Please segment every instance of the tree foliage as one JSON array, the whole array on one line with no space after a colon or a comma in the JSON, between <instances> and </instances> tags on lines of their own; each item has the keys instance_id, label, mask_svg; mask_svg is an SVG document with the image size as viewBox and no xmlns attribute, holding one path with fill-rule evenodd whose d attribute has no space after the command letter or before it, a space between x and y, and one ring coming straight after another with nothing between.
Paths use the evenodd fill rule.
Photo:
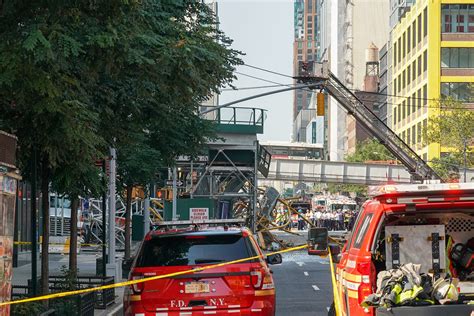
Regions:
<instances>
[{"instance_id":1,"label":"tree foliage","mask_svg":"<svg viewBox=\"0 0 474 316\"><path fill-rule=\"evenodd\" d=\"M345 159L349 162L360 162L375 161L379 161L396 160L393 156L380 142L375 139L369 139L362 142L357 143L355 152L346 156Z\"/></svg>"},{"instance_id":2,"label":"tree foliage","mask_svg":"<svg viewBox=\"0 0 474 316\"><path fill-rule=\"evenodd\" d=\"M375 139L369 139L362 142L357 143L355 152L346 156L345 159L349 162L359 162L364 163L368 161L379 161L396 160L393 156L380 142ZM328 184L328 191L333 194L340 192L352 192L358 195L366 195L367 191L367 186L363 185L345 184Z\"/></svg>"},{"instance_id":3,"label":"tree foliage","mask_svg":"<svg viewBox=\"0 0 474 316\"><path fill-rule=\"evenodd\" d=\"M104 157L110 145L119 149L120 179L130 183L141 183L150 179L158 166L172 163L175 156L181 154L196 154L209 136L213 138L213 126L198 116L199 105L221 86L232 83L234 67L241 63L239 52L230 48L231 40L218 30L215 17L204 3L193 0L89 0L79 1L57 0L6 0L2 2L0 22L0 125L18 136L20 166L26 179L31 179L30 169L33 151L37 152L43 195L48 195L48 183L52 183L55 189L72 197L95 193L100 186L98 171L93 164L96 159ZM47 277L47 253L42 257L43 275ZM43 215L48 218L48 203L43 205ZM44 242L48 241L46 232Z\"/></svg>"},{"instance_id":4,"label":"tree foliage","mask_svg":"<svg viewBox=\"0 0 474 316\"><path fill-rule=\"evenodd\" d=\"M472 154L472 142L474 138L474 111L467 109L465 105L461 102L451 98L447 98L440 101L440 108L439 115L430 117L427 128L423 132L425 145L436 143L441 145L441 153L440 158L431 161L434 169L445 180L452 180L456 169L462 169L464 166L464 153L466 156L466 164L468 168L474 165L474 158Z\"/></svg>"}]
</instances>

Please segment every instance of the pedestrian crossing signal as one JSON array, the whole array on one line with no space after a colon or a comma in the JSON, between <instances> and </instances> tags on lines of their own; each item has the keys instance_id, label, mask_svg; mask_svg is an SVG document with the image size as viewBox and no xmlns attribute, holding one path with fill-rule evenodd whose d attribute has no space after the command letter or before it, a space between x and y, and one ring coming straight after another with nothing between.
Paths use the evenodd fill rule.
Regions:
<instances>
[{"instance_id":1,"label":"pedestrian crossing signal","mask_svg":"<svg viewBox=\"0 0 474 316\"><path fill-rule=\"evenodd\" d=\"M325 97L324 93L320 92L318 93L317 94L317 116L324 116L325 112Z\"/></svg>"}]
</instances>

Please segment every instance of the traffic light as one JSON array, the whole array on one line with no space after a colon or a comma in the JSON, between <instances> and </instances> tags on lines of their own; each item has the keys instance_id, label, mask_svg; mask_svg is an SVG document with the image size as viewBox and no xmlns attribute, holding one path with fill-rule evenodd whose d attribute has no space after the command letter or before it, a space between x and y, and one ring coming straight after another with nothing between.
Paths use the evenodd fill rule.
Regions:
<instances>
[{"instance_id":1,"label":"traffic light","mask_svg":"<svg viewBox=\"0 0 474 316\"><path fill-rule=\"evenodd\" d=\"M325 112L325 97L324 93L320 92L318 93L317 94L317 116L324 116Z\"/></svg>"},{"instance_id":2,"label":"traffic light","mask_svg":"<svg viewBox=\"0 0 474 316\"><path fill-rule=\"evenodd\" d=\"M159 199L168 200L172 200L173 198L173 193L171 189L160 189L156 191L156 197Z\"/></svg>"}]
</instances>

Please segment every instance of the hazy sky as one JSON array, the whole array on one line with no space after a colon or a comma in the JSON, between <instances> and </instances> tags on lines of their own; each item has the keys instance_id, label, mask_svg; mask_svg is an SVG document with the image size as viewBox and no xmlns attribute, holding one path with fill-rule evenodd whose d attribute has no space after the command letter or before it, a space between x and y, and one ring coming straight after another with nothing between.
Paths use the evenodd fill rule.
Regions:
<instances>
[{"instance_id":1,"label":"hazy sky","mask_svg":"<svg viewBox=\"0 0 474 316\"><path fill-rule=\"evenodd\" d=\"M228 36L234 40L233 47L247 54L242 57L245 63L285 74L292 75L293 10L293 0L218 0L221 28ZM289 141L292 128L292 108L293 92L284 92L277 94L241 103L238 106L249 107L255 107L267 109L267 117L265 123L264 134L259 136L259 140L266 140ZM236 71L246 74L285 84L292 83L292 79L257 70L241 65ZM238 99L272 90L272 89L259 89L236 91L222 91L219 102L223 104ZM238 80L233 84L237 87L250 87L272 85L268 83L237 74Z\"/></svg>"}]
</instances>

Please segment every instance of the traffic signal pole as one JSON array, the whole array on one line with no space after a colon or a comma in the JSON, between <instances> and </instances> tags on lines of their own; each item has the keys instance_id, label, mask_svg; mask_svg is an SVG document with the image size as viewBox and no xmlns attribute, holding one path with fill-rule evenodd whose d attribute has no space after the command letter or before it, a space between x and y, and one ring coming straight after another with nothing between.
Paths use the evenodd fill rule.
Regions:
<instances>
[{"instance_id":1,"label":"traffic signal pole","mask_svg":"<svg viewBox=\"0 0 474 316\"><path fill-rule=\"evenodd\" d=\"M305 84L297 85L295 86L282 89L271 91L264 93L255 95L240 99L224 104L216 106L208 107L210 108L199 113L202 115L207 114L207 113L218 110L222 108L226 107L239 103L247 101L266 96L284 92L289 91L301 89L316 89L320 87L321 87L321 83L316 83L318 84Z\"/></svg>"}]
</instances>

